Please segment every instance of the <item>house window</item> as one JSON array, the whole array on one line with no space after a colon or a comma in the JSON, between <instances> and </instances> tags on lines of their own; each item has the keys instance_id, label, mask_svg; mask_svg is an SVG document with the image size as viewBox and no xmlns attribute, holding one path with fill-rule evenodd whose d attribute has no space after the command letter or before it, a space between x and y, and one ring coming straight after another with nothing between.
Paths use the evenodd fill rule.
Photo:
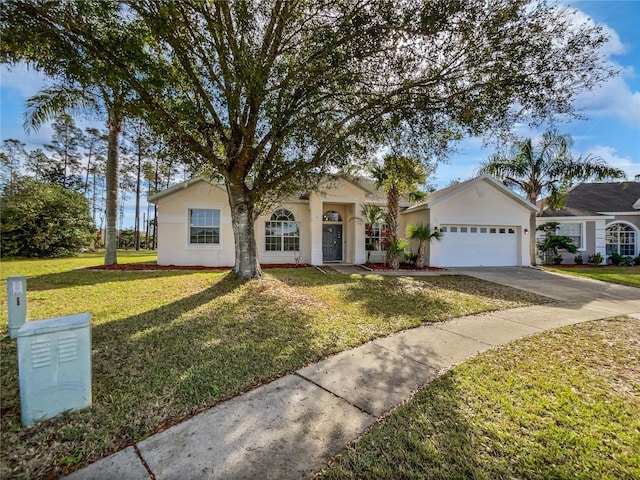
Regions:
<instances>
[{"instance_id":1,"label":"house window","mask_svg":"<svg viewBox=\"0 0 640 480\"><path fill-rule=\"evenodd\" d=\"M189 209L189 244L220 244L220 210L214 209Z\"/></svg>"},{"instance_id":2,"label":"house window","mask_svg":"<svg viewBox=\"0 0 640 480\"><path fill-rule=\"evenodd\" d=\"M326 211L323 215L323 221L332 222L338 222L342 221L341 215L336 211L330 210L331 211Z\"/></svg>"},{"instance_id":3,"label":"house window","mask_svg":"<svg viewBox=\"0 0 640 480\"><path fill-rule=\"evenodd\" d=\"M269 221L265 222L265 251L299 251L300 247L300 223L295 221L294 215L289 211L285 209L278 209L272 215Z\"/></svg>"},{"instance_id":4,"label":"house window","mask_svg":"<svg viewBox=\"0 0 640 480\"><path fill-rule=\"evenodd\" d=\"M386 239L386 224L381 224L376 223L374 224L365 224L365 249L368 251L379 251L384 250L385 243Z\"/></svg>"},{"instance_id":5,"label":"house window","mask_svg":"<svg viewBox=\"0 0 640 480\"><path fill-rule=\"evenodd\" d=\"M627 256L635 257L637 255L636 250L636 231L629 225L617 223L609 226L606 230L606 248L607 256L616 253Z\"/></svg>"},{"instance_id":6,"label":"house window","mask_svg":"<svg viewBox=\"0 0 640 480\"><path fill-rule=\"evenodd\" d=\"M568 237L572 239L573 243L577 248L581 249L583 248L582 239L582 223L560 223L557 231L557 235L564 236Z\"/></svg>"}]
</instances>

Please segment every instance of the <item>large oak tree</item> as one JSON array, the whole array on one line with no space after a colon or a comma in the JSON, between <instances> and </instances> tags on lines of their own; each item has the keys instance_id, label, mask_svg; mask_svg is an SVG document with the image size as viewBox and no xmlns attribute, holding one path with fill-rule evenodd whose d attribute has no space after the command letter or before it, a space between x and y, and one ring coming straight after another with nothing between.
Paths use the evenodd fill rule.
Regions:
<instances>
[{"instance_id":1,"label":"large oak tree","mask_svg":"<svg viewBox=\"0 0 640 480\"><path fill-rule=\"evenodd\" d=\"M8 0L3 7L3 28L27 16L39 28L53 31L81 53L108 66L139 98L138 108L157 132L187 151L226 186L232 211L236 258L235 273L246 279L260 276L253 225L263 206L277 197L369 153L395 130L408 130L413 137L452 138L464 131L478 134L508 126L524 116L534 120L559 112L570 113L575 94L593 87L611 74L598 52L606 38L598 26L574 24L568 10L536 2L517 0L420 1L416 0L259 0L207 1L139 0L127 2L83 2Z\"/></svg>"}]
</instances>

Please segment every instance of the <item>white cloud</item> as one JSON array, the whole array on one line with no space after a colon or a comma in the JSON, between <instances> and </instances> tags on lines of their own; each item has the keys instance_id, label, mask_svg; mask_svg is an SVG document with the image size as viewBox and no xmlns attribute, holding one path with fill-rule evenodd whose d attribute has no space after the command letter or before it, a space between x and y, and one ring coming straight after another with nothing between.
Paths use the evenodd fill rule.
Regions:
<instances>
[{"instance_id":1,"label":"white cloud","mask_svg":"<svg viewBox=\"0 0 640 480\"><path fill-rule=\"evenodd\" d=\"M626 125L635 130L640 130L640 92L632 90L623 77L619 76L611 79L599 88L579 95L576 101L576 106L588 116L601 116L614 117L618 119Z\"/></svg>"},{"instance_id":2,"label":"white cloud","mask_svg":"<svg viewBox=\"0 0 640 480\"><path fill-rule=\"evenodd\" d=\"M629 179L633 179L635 175L640 174L640 160L633 160L627 157L621 157L617 155L617 151L614 147L602 145L596 145L588 148L582 155L589 155L600 158L610 166L619 168L625 171Z\"/></svg>"},{"instance_id":3,"label":"white cloud","mask_svg":"<svg viewBox=\"0 0 640 480\"><path fill-rule=\"evenodd\" d=\"M29 68L24 64L20 64L10 67L4 64L0 66L0 85L4 88L10 89L23 98L27 98L35 94L47 84L47 77L40 72Z\"/></svg>"},{"instance_id":4,"label":"white cloud","mask_svg":"<svg viewBox=\"0 0 640 480\"><path fill-rule=\"evenodd\" d=\"M609 41L601 47L601 52L612 68L620 71L619 75L611 78L599 87L590 92L585 92L577 97L575 106L589 116L600 116L617 118L626 125L636 130L640 130L640 92L633 90L627 82L625 78L632 78L636 76L634 67L630 65L621 65L612 59L613 56L628 53L628 47L621 39L619 35L615 30L604 23L600 23L604 33L609 37ZM577 26L585 23L592 26L597 24L592 18L580 10L576 10L571 17L572 23Z\"/></svg>"}]
</instances>

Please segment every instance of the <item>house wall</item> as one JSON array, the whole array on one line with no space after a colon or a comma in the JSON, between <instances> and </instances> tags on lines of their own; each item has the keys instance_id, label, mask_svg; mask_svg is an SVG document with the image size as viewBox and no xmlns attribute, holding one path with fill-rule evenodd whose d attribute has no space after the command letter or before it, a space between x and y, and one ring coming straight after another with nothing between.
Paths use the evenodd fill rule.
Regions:
<instances>
[{"instance_id":1,"label":"house wall","mask_svg":"<svg viewBox=\"0 0 640 480\"><path fill-rule=\"evenodd\" d=\"M259 262L268 264L301 263L322 264L322 214L328 210L338 211L342 217L343 233L343 261L349 263L365 263L365 234L364 223L357 218L365 200L365 191L349 182L339 180L326 184L324 193L312 194L309 200L293 201L276 206L258 218L255 224L256 244ZM235 262L235 251L230 209L226 192L223 188L212 185L205 181L199 181L157 199L159 240L158 245L158 264L165 265L233 266ZM289 210L300 224L300 250L288 252L269 252L265 250L265 224L279 207ZM192 245L189 241L189 212L192 208L220 210L220 243L212 245Z\"/></svg>"},{"instance_id":2,"label":"house wall","mask_svg":"<svg viewBox=\"0 0 640 480\"><path fill-rule=\"evenodd\" d=\"M615 223L617 221L625 221L632 224L636 227L637 230L640 230L640 214L636 214L638 215L615 215L615 220L610 220L607 224L611 223Z\"/></svg>"},{"instance_id":3,"label":"house wall","mask_svg":"<svg viewBox=\"0 0 640 480\"><path fill-rule=\"evenodd\" d=\"M448 197L437 202L431 209L430 222L432 226L453 225L486 225L515 227L517 238L517 264L521 266L529 266L529 243L532 232L524 233L529 230L530 210L512 197L485 180L461 190ZM440 241L430 243L430 265L437 266L447 266L447 259L443 257L443 246L446 241L447 234L445 233Z\"/></svg>"},{"instance_id":4,"label":"house wall","mask_svg":"<svg viewBox=\"0 0 640 480\"><path fill-rule=\"evenodd\" d=\"M583 258L583 263L587 264L589 256L599 252L606 259L606 226L610 224L613 220L595 218L597 219L567 217L540 217L536 220L538 225L548 222L569 223L577 223L582 225L585 238L583 242L584 247L579 249L576 254L565 251L559 252L562 257L562 264L575 264L575 258L579 253ZM544 237L543 232L537 232L537 239L541 241ZM538 260L542 263L542 258Z\"/></svg>"},{"instance_id":5,"label":"house wall","mask_svg":"<svg viewBox=\"0 0 640 480\"><path fill-rule=\"evenodd\" d=\"M311 248L310 223L309 206L308 202L300 203L291 203L281 204L271 209L266 213L258 218L255 224L255 230L259 262L267 264L304 263L310 263L311 259ZM294 215L295 221L300 223L300 250L296 251L274 252L265 250L265 222L269 221L273 213L280 208L288 210Z\"/></svg>"},{"instance_id":6,"label":"house wall","mask_svg":"<svg viewBox=\"0 0 640 480\"><path fill-rule=\"evenodd\" d=\"M406 237L406 229L408 225L413 224L417 225L424 224L430 224L430 211L427 209L420 210L400 215L400 233L401 237ZM435 239L433 242L425 244L424 253L424 259L425 265L430 265L430 253L431 243L437 242ZM412 253L417 254L419 242L416 240L409 240L409 249ZM431 225L432 229L435 225Z\"/></svg>"},{"instance_id":7,"label":"house wall","mask_svg":"<svg viewBox=\"0 0 640 480\"><path fill-rule=\"evenodd\" d=\"M158 265L193 265L216 266L232 266L235 261L235 254L233 233L231 221L231 213L226 192L220 188L203 181L191 185L182 190L158 200L158 229L159 233L158 250ZM190 245L189 239L188 210L192 208L213 209L221 209L220 228L220 245Z\"/></svg>"},{"instance_id":8,"label":"house wall","mask_svg":"<svg viewBox=\"0 0 640 480\"><path fill-rule=\"evenodd\" d=\"M341 213L343 229L343 261L347 263L365 263L365 236L364 223L357 219L365 202L365 191L349 182L338 179L323 184L323 192L311 194L309 200L309 205L311 248L311 265L322 265L323 261L322 248L322 237L323 213L329 210L334 210Z\"/></svg>"}]
</instances>

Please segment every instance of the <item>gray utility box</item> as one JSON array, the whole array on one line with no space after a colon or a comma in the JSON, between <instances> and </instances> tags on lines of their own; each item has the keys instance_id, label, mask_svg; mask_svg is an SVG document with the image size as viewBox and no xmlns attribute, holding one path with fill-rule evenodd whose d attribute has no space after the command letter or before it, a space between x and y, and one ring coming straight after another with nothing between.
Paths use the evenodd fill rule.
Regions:
<instances>
[{"instance_id":1,"label":"gray utility box","mask_svg":"<svg viewBox=\"0 0 640 480\"><path fill-rule=\"evenodd\" d=\"M27 322L17 332L20 396L22 425L29 426L40 420L50 418L66 411L80 409L91 406L92 399L91 378L91 314L84 313L77 315Z\"/></svg>"},{"instance_id":2,"label":"gray utility box","mask_svg":"<svg viewBox=\"0 0 640 480\"><path fill-rule=\"evenodd\" d=\"M26 283L26 277L22 276L11 276L6 278L7 292L8 316L8 329L10 338L16 338L18 330L25 324L27 312Z\"/></svg>"}]
</instances>

